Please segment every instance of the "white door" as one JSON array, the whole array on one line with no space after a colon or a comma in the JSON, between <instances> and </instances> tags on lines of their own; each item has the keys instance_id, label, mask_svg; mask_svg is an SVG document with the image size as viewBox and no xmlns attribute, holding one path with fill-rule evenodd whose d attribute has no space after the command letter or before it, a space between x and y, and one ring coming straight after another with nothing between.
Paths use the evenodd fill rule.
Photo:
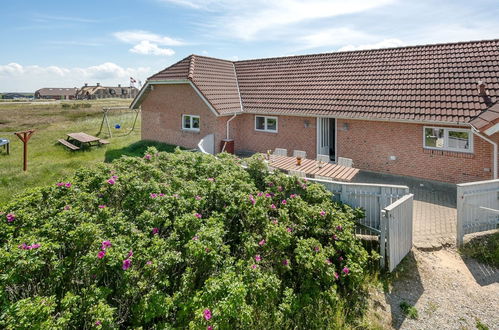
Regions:
<instances>
[{"instance_id":1,"label":"white door","mask_svg":"<svg viewBox=\"0 0 499 330\"><path fill-rule=\"evenodd\" d=\"M330 146L329 140L330 142L329 135L329 118L317 118L317 144L318 154L327 155L329 155Z\"/></svg>"}]
</instances>

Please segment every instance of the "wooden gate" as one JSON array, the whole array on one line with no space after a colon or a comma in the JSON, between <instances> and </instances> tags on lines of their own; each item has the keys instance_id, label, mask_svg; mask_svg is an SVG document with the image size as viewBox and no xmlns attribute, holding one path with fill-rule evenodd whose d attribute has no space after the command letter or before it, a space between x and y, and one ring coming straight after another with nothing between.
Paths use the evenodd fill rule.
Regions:
<instances>
[{"instance_id":1,"label":"wooden gate","mask_svg":"<svg viewBox=\"0 0 499 330\"><path fill-rule=\"evenodd\" d=\"M499 224L499 179L467 183L457 185L457 246L460 247L463 243L463 239L464 235L498 228Z\"/></svg>"},{"instance_id":2,"label":"wooden gate","mask_svg":"<svg viewBox=\"0 0 499 330\"><path fill-rule=\"evenodd\" d=\"M411 250L413 242L413 194L408 194L396 201L382 210L381 215L381 226L380 243L381 265L382 268L386 267L391 273L396 267Z\"/></svg>"}]
</instances>

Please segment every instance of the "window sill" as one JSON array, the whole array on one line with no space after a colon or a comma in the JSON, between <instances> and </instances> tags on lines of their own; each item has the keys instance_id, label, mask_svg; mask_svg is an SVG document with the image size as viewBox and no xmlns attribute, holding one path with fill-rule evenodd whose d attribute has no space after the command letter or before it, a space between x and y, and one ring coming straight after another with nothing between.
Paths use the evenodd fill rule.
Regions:
<instances>
[{"instance_id":1,"label":"window sill","mask_svg":"<svg viewBox=\"0 0 499 330\"><path fill-rule=\"evenodd\" d=\"M190 133L199 134L200 132L199 128L198 130L194 129L188 129L182 128L181 131L183 132Z\"/></svg>"},{"instance_id":2,"label":"window sill","mask_svg":"<svg viewBox=\"0 0 499 330\"><path fill-rule=\"evenodd\" d=\"M267 133L276 134L279 132L277 131L273 131L263 130L255 129L254 131L262 133Z\"/></svg>"}]
</instances>

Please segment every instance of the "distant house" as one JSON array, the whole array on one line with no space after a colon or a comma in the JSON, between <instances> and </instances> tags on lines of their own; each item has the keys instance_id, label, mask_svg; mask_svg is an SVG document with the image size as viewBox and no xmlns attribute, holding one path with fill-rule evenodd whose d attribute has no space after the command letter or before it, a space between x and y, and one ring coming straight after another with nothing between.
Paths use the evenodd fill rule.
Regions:
<instances>
[{"instance_id":1,"label":"distant house","mask_svg":"<svg viewBox=\"0 0 499 330\"><path fill-rule=\"evenodd\" d=\"M130 107L142 109L142 139L155 140L191 148L195 148L203 137L214 136L214 144L210 150L220 151L229 139L233 141L236 151L264 152L278 148L307 151L307 158L315 159L318 154L327 156L334 162L340 157L352 159L355 167L365 170L457 183L498 178L499 109L499 40L482 41L345 52L238 61L231 61L192 55L150 77Z\"/></svg>"},{"instance_id":2,"label":"distant house","mask_svg":"<svg viewBox=\"0 0 499 330\"><path fill-rule=\"evenodd\" d=\"M42 88L36 91L35 92L35 98L38 99L46 99L63 100L67 100L74 99L78 90L75 86L75 88Z\"/></svg>"},{"instance_id":3,"label":"distant house","mask_svg":"<svg viewBox=\"0 0 499 330\"><path fill-rule=\"evenodd\" d=\"M5 93L0 97L3 99L24 99L33 98L33 94L25 93Z\"/></svg>"},{"instance_id":4,"label":"distant house","mask_svg":"<svg viewBox=\"0 0 499 330\"><path fill-rule=\"evenodd\" d=\"M98 82L95 86L90 86L86 84L80 89L78 91L76 95L76 99L91 99L114 98L134 98L138 93L138 89L134 87L122 87L120 84L116 87L105 86L101 86Z\"/></svg>"}]
</instances>

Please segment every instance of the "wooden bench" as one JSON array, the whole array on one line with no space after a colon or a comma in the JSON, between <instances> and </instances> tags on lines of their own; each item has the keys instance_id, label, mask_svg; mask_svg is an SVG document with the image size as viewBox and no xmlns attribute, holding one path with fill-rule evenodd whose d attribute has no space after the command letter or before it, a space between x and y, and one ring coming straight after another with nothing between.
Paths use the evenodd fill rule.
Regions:
<instances>
[{"instance_id":1,"label":"wooden bench","mask_svg":"<svg viewBox=\"0 0 499 330\"><path fill-rule=\"evenodd\" d=\"M101 139L100 138L99 143L105 145L105 144L109 144L111 143L107 140Z\"/></svg>"},{"instance_id":2,"label":"wooden bench","mask_svg":"<svg viewBox=\"0 0 499 330\"><path fill-rule=\"evenodd\" d=\"M57 141L70 149L75 151L80 149L79 147L71 143L66 140L62 139L60 139Z\"/></svg>"}]
</instances>

